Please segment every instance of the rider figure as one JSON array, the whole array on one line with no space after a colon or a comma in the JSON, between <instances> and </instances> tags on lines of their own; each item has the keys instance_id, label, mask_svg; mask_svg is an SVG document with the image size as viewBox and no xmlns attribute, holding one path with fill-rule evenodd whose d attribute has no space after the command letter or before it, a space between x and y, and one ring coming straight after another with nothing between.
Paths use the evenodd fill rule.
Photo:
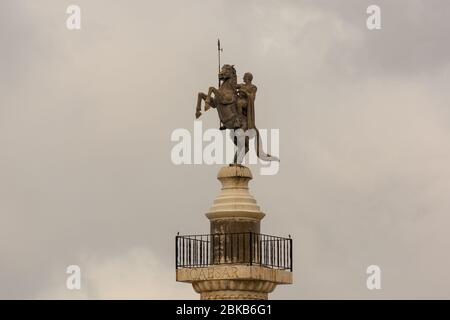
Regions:
<instances>
[{"instance_id":1,"label":"rider figure","mask_svg":"<svg viewBox=\"0 0 450 320\"><path fill-rule=\"evenodd\" d=\"M238 101L238 112L242 115L247 117L247 129L255 128L255 116L254 103L256 96L257 87L252 84L253 76L250 72L244 73L243 81L245 82L242 84L238 84L236 87L238 91L238 100L242 101L240 104Z\"/></svg>"},{"instance_id":2,"label":"rider figure","mask_svg":"<svg viewBox=\"0 0 450 320\"><path fill-rule=\"evenodd\" d=\"M244 127L247 129L251 129L255 128L255 117L254 102L256 95L257 87L252 84L253 76L250 72L244 73L243 79L244 83L234 85L236 92L238 98L236 107L239 115L236 119L234 124L234 128L236 129ZM242 121L246 116L247 120L246 125L243 125ZM221 124L220 130L225 130L226 126ZM208 105L208 99L205 104Z\"/></svg>"}]
</instances>

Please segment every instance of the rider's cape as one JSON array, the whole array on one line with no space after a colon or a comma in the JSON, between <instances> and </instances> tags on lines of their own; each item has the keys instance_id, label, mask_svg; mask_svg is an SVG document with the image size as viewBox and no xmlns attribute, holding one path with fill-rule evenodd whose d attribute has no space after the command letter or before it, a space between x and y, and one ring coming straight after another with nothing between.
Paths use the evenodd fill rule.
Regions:
<instances>
[{"instance_id":1,"label":"rider's cape","mask_svg":"<svg viewBox=\"0 0 450 320\"><path fill-rule=\"evenodd\" d=\"M255 121L255 110L254 106L255 94L249 94L248 96L247 115L247 129L254 129L256 128Z\"/></svg>"}]
</instances>

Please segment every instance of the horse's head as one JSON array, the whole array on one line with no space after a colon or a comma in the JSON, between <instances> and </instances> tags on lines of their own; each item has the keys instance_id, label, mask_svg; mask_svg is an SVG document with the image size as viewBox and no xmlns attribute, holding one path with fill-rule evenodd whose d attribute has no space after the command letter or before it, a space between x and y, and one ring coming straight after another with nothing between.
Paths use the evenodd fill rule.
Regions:
<instances>
[{"instance_id":1,"label":"horse's head","mask_svg":"<svg viewBox=\"0 0 450 320\"><path fill-rule=\"evenodd\" d=\"M236 73L236 69L235 71L234 65L230 65L227 64L223 65L221 70L218 75L220 80L224 81L237 78Z\"/></svg>"}]
</instances>

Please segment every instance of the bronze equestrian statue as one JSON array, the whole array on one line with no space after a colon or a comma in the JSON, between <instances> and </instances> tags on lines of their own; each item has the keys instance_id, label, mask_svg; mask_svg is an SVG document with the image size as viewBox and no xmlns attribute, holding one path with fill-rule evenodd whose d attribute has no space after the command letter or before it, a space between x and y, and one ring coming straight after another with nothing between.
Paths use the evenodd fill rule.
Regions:
<instances>
[{"instance_id":1,"label":"bronze equestrian statue","mask_svg":"<svg viewBox=\"0 0 450 320\"><path fill-rule=\"evenodd\" d=\"M249 150L249 140L253 131L256 133L255 144L256 153L259 158L266 161L279 161L278 158L265 153L261 145L262 144L259 132L255 125L255 113L254 104L257 88L252 82L253 77L251 73L244 74L244 84L237 84L237 78L236 71L233 65L224 64L219 73L219 88L210 87L207 94L200 92L198 96L195 116L198 119L201 115L201 101L205 102L204 110L206 111L211 107L217 109L221 124L220 130L230 129L246 133L245 140L245 150L242 156L245 156ZM234 159L234 165L242 161L243 157L238 161L238 153L236 152ZM234 136L233 143L238 146L237 136Z\"/></svg>"}]
</instances>

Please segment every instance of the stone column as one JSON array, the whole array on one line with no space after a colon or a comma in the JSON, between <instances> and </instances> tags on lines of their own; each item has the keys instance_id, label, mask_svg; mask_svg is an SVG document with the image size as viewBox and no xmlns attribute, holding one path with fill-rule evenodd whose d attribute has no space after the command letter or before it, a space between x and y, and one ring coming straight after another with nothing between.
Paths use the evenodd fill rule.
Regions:
<instances>
[{"instance_id":1,"label":"stone column","mask_svg":"<svg viewBox=\"0 0 450 320\"><path fill-rule=\"evenodd\" d=\"M230 165L221 168L218 174L218 178L222 185L221 191L206 214L210 221L211 245L211 250L210 254L212 265L207 267L195 268L185 268L177 270L177 281L192 283L194 290L200 294L200 299L219 300L244 300L253 299L264 300L268 299L268 293L272 292L278 284L292 284L292 273L288 271L275 269L259 265L260 255L257 250L261 245L258 236L260 232L260 223L265 215L260 209L254 197L250 194L248 184L252 177L250 168L239 165Z\"/></svg>"}]
</instances>

